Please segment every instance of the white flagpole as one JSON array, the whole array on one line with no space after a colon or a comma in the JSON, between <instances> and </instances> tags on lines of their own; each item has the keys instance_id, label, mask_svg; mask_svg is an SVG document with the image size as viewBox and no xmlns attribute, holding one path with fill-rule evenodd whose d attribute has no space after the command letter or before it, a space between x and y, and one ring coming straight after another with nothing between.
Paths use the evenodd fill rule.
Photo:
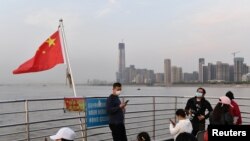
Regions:
<instances>
[{"instance_id":1,"label":"white flagpole","mask_svg":"<svg viewBox=\"0 0 250 141\"><path fill-rule=\"evenodd\" d=\"M73 77L73 75L70 63L68 52L66 38L64 30L63 21L61 18L59 21L60 22L59 27L60 32L61 32L63 43L64 50L66 61L67 68L71 76L72 85L73 91L75 97L77 96L76 92L75 85Z\"/></svg>"},{"instance_id":2,"label":"white flagpole","mask_svg":"<svg viewBox=\"0 0 250 141\"><path fill-rule=\"evenodd\" d=\"M67 47L66 38L64 30L63 21L63 19L60 19L59 22L60 22L59 27L59 29L62 34L63 44L65 55L67 67L67 72L68 70L71 76L72 87L73 89L74 94L75 98L77 96L76 92L75 85L73 77L72 70L70 64L70 63ZM80 119L80 127L82 131L82 132L83 141L88 140L83 137L85 137L84 134L86 135L85 131L84 133L83 131L85 130L86 132L86 127L83 127L83 124L81 118ZM80 117L80 112L78 113L79 115ZM86 121L85 122L86 124Z\"/></svg>"}]
</instances>

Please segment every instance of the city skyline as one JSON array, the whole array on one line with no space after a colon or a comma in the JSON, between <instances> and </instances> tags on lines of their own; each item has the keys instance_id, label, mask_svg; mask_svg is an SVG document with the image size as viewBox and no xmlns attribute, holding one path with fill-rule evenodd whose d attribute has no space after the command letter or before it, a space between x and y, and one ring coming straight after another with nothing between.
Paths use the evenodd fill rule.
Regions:
<instances>
[{"instance_id":1,"label":"city skyline","mask_svg":"<svg viewBox=\"0 0 250 141\"><path fill-rule=\"evenodd\" d=\"M233 60L234 64L225 63L221 61L217 60L215 64L212 62L206 62L206 58L199 58L197 66L198 70L193 70L193 73L183 72L182 66L177 66L171 63L171 58L164 59L164 65L163 63L164 68L163 72L159 72L155 73L155 71L147 68L140 69L136 68L134 64L129 64L131 65L126 66L125 61L126 63L125 57L126 59L125 53L126 55L125 48L125 43L118 43L118 48L119 52L118 59L118 68L116 74L116 81L125 84L132 84L161 85L170 86L176 83L206 83L223 82L232 83L246 81L250 81L250 67L244 61L244 57L235 57L235 53L233 53L234 57Z\"/></svg>"},{"instance_id":2,"label":"city skyline","mask_svg":"<svg viewBox=\"0 0 250 141\"><path fill-rule=\"evenodd\" d=\"M63 18L66 37L73 74L76 83L85 83L89 80L97 79L111 82L116 80L118 56L117 43L123 40L126 44L126 64L135 64L136 68L152 70L156 73L163 72L164 68L163 62L165 58L170 58L172 64L182 67L182 72L187 72L192 73L193 70L197 70L197 60L200 58L205 58L207 62L215 62L219 60L233 65L233 52L238 52L234 57L244 57L244 62L250 62L250 56L248 55L250 51L250 43L248 38L250 34L247 29L250 28L249 10L250 1L244 0L240 1L230 0L209 0L199 1L193 0L169 1L161 0L157 1L147 0L121 1L123 0L85 0L87 1L77 0L73 1L60 0L48 1L9 0L1 2L0 9L1 32L0 35L0 57L1 75L0 84L13 83L64 83L66 65L62 64L50 70L42 72L19 75L13 75L12 71L22 63L33 55L39 45L52 33L56 31L59 23L59 19Z\"/></svg>"}]
</instances>

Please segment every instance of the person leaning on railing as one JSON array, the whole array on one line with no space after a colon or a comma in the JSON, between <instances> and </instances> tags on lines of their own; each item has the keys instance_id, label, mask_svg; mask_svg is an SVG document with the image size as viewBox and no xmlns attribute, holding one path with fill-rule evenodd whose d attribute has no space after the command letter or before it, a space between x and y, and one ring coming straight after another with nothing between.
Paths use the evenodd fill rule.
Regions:
<instances>
[{"instance_id":1,"label":"person leaning on railing","mask_svg":"<svg viewBox=\"0 0 250 141\"><path fill-rule=\"evenodd\" d=\"M185 108L186 112L190 117L190 118L193 128L192 134L195 136L196 136L197 132L205 130L205 119L209 118L210 112L214 110L213 109L209 101L205 99L205 95L206 93L205 89L200 87L201 88L198 88L196 92L195 97L193 97L188 100ZM208 113L206 115L205 113L207 109L208 111Z\"/></svg>"}]
</instances>

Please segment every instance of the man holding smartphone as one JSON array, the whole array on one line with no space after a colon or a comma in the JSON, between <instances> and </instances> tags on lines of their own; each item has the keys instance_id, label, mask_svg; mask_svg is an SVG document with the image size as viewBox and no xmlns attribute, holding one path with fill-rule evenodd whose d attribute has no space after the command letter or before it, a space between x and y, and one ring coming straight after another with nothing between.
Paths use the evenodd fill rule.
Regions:
<instances>
[{"instance_id":1,"label":"man holding smartphone","mask_svg":"<svg viewBox=\"0 0 250 141\"><path fill-rule=\"evenodd\" d=\"M119 98L120 92L121 94L122 87L121 83L114 83L113 86L112 93L107 99L106 108L107 106L107 112L109 116L109 125L110 129L112 132L113 141L127 141L126 131L124 123L124 113L127 102L126 103L122 103Z\"/></svg>"}]
</instances>

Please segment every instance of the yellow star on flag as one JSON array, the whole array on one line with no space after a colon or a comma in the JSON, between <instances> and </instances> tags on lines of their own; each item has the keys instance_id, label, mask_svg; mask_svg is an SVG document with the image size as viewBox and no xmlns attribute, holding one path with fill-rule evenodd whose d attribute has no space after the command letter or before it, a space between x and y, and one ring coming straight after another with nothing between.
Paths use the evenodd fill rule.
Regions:
<instances>
[{"instance_id":1,"label":"yellow star on flag","mask_svg":"<svg viewBox=\"0 0 250 141\"><path fill-rule=\"evenodd\" d=\"M55 39L47 38L49 39L45 42L47 42L49 46L49 48L52 44L54 47L55 43Z\"/></svg>"}]
</instances>

